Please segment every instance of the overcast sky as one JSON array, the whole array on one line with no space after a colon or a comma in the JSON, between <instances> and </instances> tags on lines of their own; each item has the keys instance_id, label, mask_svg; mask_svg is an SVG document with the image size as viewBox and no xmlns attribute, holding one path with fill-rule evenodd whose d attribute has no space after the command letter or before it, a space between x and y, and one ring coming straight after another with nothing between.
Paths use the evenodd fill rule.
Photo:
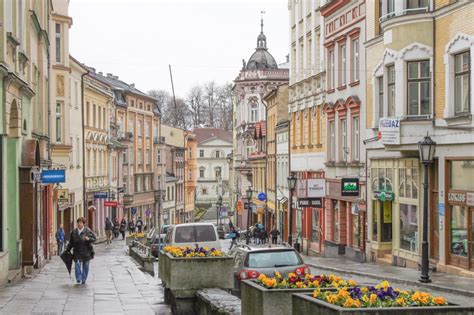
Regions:
<instances>
[{"instance_id":1,"label":"overcast sky","mask_svg":"<svg viewBox=\"0 0 474 315\"><path fill-rule=\"evenodd\" d=\"M76 59L105 73L112 73L127 83L134 83L139 90L163 89L171 91L168 64L172 66L176 94L183 97L193 85L212 80L221 83L232 81L237 75L242 66L242 59L248 59L255 49L257 37L260 31L260 12L264 10L264 28L270 53L274 56L278 63L284 62L289 50L288 17L287 0L71 0L69 14L73 19L73 25L70 31L70 52Z\"/></svg>"}]
</instances>

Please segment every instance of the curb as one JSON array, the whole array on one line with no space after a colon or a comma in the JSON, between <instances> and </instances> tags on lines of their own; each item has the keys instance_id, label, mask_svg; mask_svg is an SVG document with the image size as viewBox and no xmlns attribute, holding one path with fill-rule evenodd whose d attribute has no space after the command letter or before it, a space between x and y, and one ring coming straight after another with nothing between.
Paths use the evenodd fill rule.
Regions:
<instances>
[{"instance_id":1,"label":"curb","mask_svg":"<svg viewBox=\"0 0 474 315\"><path fill-rule=\"evenodd\" d=\"M392 277L387 277L356 271L349 271L332 267L329 267L315 264L310 262L306 262L306 265L311 266L311 267L324 270L342 274L360 276L374 279L379 280L385 280L402 285L408 285L417 287L421 287L433 290L436 290L448 293L457 294L470 297L474 297L474 291L468 291L445 286L436 284L427 284L416 281L403 279Z\"/></svg>"}]
</instances>

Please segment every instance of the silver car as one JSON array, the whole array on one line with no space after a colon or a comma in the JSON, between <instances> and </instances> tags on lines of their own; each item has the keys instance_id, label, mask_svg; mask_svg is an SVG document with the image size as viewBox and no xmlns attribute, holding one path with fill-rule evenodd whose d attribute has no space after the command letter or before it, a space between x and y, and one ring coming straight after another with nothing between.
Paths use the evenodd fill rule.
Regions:
<instances>
[{"instance_id":1,"label":"silver car","mask_svg":"<svg viewBox=\"0 0 474 315\"><path fill-rule=\"evenodd\" d=\"M295 249L287 245L256 245L252 246L239 244L228 253L234 258L234 288L239 294L241 280L256 279L260 274L264 274L268 276L273 276L276 270L284 277L290 273L295 273L299 275L310 273L309 267L305 265L301 257Z\"/></svg>"}]
</instances>

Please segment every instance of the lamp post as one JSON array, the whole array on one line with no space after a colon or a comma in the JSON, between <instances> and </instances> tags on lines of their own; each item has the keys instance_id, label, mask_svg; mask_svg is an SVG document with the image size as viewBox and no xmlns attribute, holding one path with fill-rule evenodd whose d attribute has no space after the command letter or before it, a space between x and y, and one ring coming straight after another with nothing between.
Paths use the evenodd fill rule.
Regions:
<instances>
[{"instance_id":1,"label":"lamp post","mask_svg":"<svg viewBox=\"0 0 474 315\"><path fill-rule=\"evenodd\" d=\"M219 217L222 205L222 196L220 196L219 195L218 200L216 204L216 218L217 226L219 226Z\"/></svg>"},{"instance_id":2,"label":"lamp post","mask_svg":"<svg viewBox=\"0 0 474 315\"><path fill-rule=\"evenodd\" d=\"M250 203L251 201L253 192L252 187L248 187L248 188L246 191L246 196L248 201L247 204L247 210L248 214L247 223L246 244L248 245L249 244L250 236L250 227L251 209Z\"/></svg>"},{"instance_id":3,"label":"lamp post","mask_svg":"<svg viewBox=\"0 0 474 315\"><path fill-rule=\"evenodd\" d=\"M434 158L436 142L434 142L427 134L422 141L418 142L419 151L420 159L424 166L424 178L423 187L424 191L423 202L423 216L422 247L421 270L421 275L419 281L423 283L430 283L431 281L429 274L428 241L428 177L429 167L432 163Z\"/></svg>"},{"instance_id":4,"label":"lamp post","mask_svg":"<svg viewBox=\"0 0 474 315\"><path fill-rule=\"evenodd\" d=\"M292 237L293 221L293 217L292 213L293 207L292 201L293 197L293 193L296 186L297 177L292 172L288 178L287 177L288 183L288 187L290 192L289 205L288 210L289 208L289 223L288 242L291 247L292 245Z\"/></svg>"}]
</instances>

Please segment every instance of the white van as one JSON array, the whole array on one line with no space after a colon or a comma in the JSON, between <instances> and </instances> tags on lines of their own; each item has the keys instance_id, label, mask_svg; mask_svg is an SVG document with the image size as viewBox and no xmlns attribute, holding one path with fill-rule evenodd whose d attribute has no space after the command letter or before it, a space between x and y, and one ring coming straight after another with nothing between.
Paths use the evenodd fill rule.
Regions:
<instances>
[{"instance_id":1,"label":"white van","mask_svg":"<svg viewBox=\"0 0 474 315\"><path fill-rule=\"evenodd\" d=\"M185 247L186 246L192 247L196 247L196 245L200 247L206 247L218 249L220 250L221 248L216 228L212 223L188 223L184 224L180 224L169 226L166 234L165 241L165 245Z\"/></svg>"}]
</instances>

